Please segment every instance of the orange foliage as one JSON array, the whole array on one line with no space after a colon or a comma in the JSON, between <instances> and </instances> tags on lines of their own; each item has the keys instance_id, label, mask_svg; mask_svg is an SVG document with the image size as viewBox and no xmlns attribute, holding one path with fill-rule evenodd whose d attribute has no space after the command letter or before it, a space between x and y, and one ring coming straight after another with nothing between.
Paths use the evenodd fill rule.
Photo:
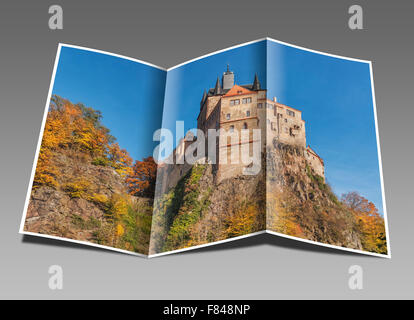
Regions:
<instances>
[{"instance_id":1,"label":"orange foliage","mask_svg":"<svg viewBox=\"0 0 414 320\"><path fill-rule=\"evenodd\" d=\"M342 196L342 200L352 211L363 236L362 240L364 249L372 252L387 253L386 235L385 228L385 223L383 217L379 214L378 210L373 203L360 195L356 192L350 192Z\"/></svg>"},{"instance_id":2,"label":"orange foliage","mask_svg":"<svg viewBox=\"0 0 414 320\"><path fill-rule=\"evenodd\" d=\"M133 171L131 167L132 163L132 159L129 155L127 151L124 149L120 149L118 143L114 143L110 145L109 144L107 153L110 161L111 166L122 176L124 176L131 175Z\"/></svg>"},{"instance_id":3,"label":"orange foliage","mask_svg":"<svg viewBox=\"0 0 414 320\"><path fill-rule=\"evenodd\" d=\"M259 218L260 213L258 209L255 205L244 205L233 213L225 222L226 228L225 232L227 237L232 237L244 235L249 233L256 229L256 223Z\"/></svg>"},{"instance_id":4,"label":"orange foliage","mask_svg":"<svg viewBox=\"0 0 414 320\"><path fill-rule=\"evenodd\" d=\"M108 165L112 166L121 176L126 176L132 173L132 160L128 153L125 149L121 149L117 143L112 143L114 139L109 133L109 130L100 123L101 113L98 111L84 106L80 104L75 105L68 101L57 96L53 96L49 110L44 130L34 181L34 186L43 185L57 186L56 177L58 172L57 168L53 163L53 152L59 149L65 149L76 151L80 154L92 159L98 157L108 160Z\"/></svg>"},{"instance_id":5,"label":"orange foliage","mask_svg":"<svg viewBox=\"0 0 414 320\"><path fill-rule=\"evenodd\" d=\"M148 157L143 159L143 161L136 161L132 169L132 173L126 180L129 190L129 194L137 196L143 196L154 197L157 166L153 158L152 157Z\"/></svg>"}]
</instances>

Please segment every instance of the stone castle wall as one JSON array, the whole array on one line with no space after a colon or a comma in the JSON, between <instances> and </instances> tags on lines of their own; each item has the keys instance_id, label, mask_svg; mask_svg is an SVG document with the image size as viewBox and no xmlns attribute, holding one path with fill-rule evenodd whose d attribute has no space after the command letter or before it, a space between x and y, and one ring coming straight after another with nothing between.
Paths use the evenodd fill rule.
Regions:
<instances>
[{"instance_id":1,"label":"stone castle wall","mask_svg":"<svg viewBox=\"0 0 414 320\"><path fill-rule=\"evenodd\" d=\"M227 136L222 136L213 147L216 151L217 158L214 167L217 182L242 174L247 166L241 159L242 147L248 145L250 156L253 155L253 129L261 129L261 150L264 151L266 147L271 147L278 142L303 148L307 161L317 174L324 177L324 167L323 160L311 149L306 149L306 139L305 122L302 118L302 112L288 106L279 103L275 100L266 99L266 90L258 90L252 91L236 85L237 93L231 91L227 94L219 94L204 96L197 121L197 127L205 133L206 153L209 148L208 143L208 129L219 129L227 131ZM183 164L169 165L162 169L164 189L170 189L191 169L191 165ZM249 137L242 139L240 134L242 129L249 129ZM231 132L237 132L240 140L236 141L231 139ZM237 148L236 158L232 157L232 148Z\"/></svg>"},{"instance_id":2,"label":"stone castle wall","mask_svg":"<svg viewBox=\"0 0 414 320\"><path fill-rule=\"evenodd\" d=\"M305 157L309 164L316 174L320 176L325 180L325 173L323 160L310 148L308 146L305 151Z\"/></svg>"}]
</instances>

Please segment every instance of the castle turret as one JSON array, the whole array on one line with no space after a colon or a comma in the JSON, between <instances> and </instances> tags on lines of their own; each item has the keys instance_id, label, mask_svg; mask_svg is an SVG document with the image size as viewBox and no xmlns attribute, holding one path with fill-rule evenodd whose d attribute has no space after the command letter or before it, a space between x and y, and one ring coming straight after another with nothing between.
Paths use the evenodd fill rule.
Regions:
<instances>
[{"instance_id":1,"label":"castle turret","mask_svg":"<svg viewBox=\"0 0 414 320\"><path fill-rule=\"evenodd\" d=\"M252 87L253 88L251 89L256 91L261 89L260 83L256 72L254 80L254 82Z\"/></svg>"},{"instance_id":2,"label":"castle turret","mask_svg":"<svg viewBox=\"0 0 414 320\"><path fill-rule=\"evenodd\" d=\"M234 85L234 74L233 72L229 70L229 65L227 65L227 71L223 73L222 80L223 86L223 90L231 89Z\"/></svg>"},{"instance_id":3,"label":"castle turret","mask_svg":"<svg viewBox=\"0 0 414 320\"><path fill-rule=\"evenodd\" d=\"M200 102L200 109L202 108L207 97L207 93L205 89L203 95L203 96Z\"/></svg>"},{"instance_id":4,"label":"castle turret","mask_svg":"<svg viewBox=\"0 0 414 320\"><path fill-rule=\"evenodd\" d=\"M218 76L217 79L214 91L214 95L217 95L222 94L222 89L219 78Z\"/></svg>"}]
</instances>

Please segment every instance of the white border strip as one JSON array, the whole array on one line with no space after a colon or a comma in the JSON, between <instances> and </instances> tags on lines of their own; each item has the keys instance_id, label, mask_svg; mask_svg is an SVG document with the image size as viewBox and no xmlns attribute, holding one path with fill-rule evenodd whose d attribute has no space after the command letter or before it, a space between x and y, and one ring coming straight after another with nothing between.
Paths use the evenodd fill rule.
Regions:
<instances>
[{"instance_id":1,"label":"white border strip","mask_svg":"<svg viewBox=\"0 0 414 320\"><path fill-rule=\"evenodd\" d=\"M24 207L23 217L21 221L19 233L58 240L62 240L119 252L137 256L149 257L150 258L197 249L253 236L260 234L267 233L299 241L340 250L385 258L391 258L391 253L389 231L384 186L378 126L374 85L372 65L371 61L352 58L322 52L298 46L266 37L256 40L233 46L226 49L216 51L188 61L167 69L136 59L100 50L92 49L74 45L59 43L54 65L53 72L43 118L42 124L31 174L30 181ZM209 56L258 42L268 40L283 45L331 57L369 64L370 72L372 94L377 145L381 183L384 217L386 232L388 254L386 255L332 245L287 235L275 232L269 230L261 231L246 235L181 249L150 255L146 255L102 245L96 244L91 242L75 240L71 239L24 231L24 225L36 168L42 139L45 125L47 117L50 100L54 84L57 67L59 61L61 48L67 47L90 51L109 55L137 62L166 71L169 71Z\"/></svg>"},{"instance_id":2,"label":"white border strip","mask_svg":"<svg viewBox=\"0 0 414 320\"><path fill-rule=\"evenodd\" d=\"M37 164L42 140L46 123L50 101L54 85L57 69L59 63L61 50L64 47L73 48L88 51L104 54L140 63L166 71L166 69L140 60L127 57L100 50L92 49L74 45L59 43L55 59L52 75L45 107L39 136L34 160L25 201L23 213L19 229L19 234L28 235L65 241L101 248L137 256L147 257L147 255L137 253L108 246L99 245L92 242L75 240L70 238L60 237L43 234L24 231L24 227L29 203Z\"/></svg>"},{"instance_id":3,"label":"white border strip","mask_svg":"<svg viewBox=\"0 0 414 320\"><path fill-rule=\"evenodd\" d=\"M356 62L367 63L372 63L368 60L365 60L349 57L332 54L311 49L299 46L285 42L273 39L268 37L264 37L259 39L232 46L225 49L218 50L210 53L190 60L169 68L165 70L170 71L180 67L205 58L214 55L231 50L241 47L249 45L266 40L273 42L290 47L310 52L318 54L335 58L347 60Z\"/></svg>"},{"instance_id":4,"label":"white border strip","mask_svg":"<svg viewBox=\"0 0 414 320\"><path fill-rule=\"evenodd\" d=\"M372 61L359 59L349 57L332 54L315 50L299 46L281 41L277 40L267 37L266 39L272 42L273 42L287 46L298 49L308 51L314 53L320 54L321 55L328 56L340 59L350 60L350 61L366 63L370 63Z\"/></svg>"},{"instance_id":5,"label":"white border strip","mask_svg":"<svg viewBox=\"0 0 414 320\"><path fill-rule=\"evenodd\" d=\"M373 72L372 62L369 62L370 74L371 82L372 98L375 123L376 136L379 165L380 177L381 182L381 186L383 205L383 216L385 225L387 246L388 257L391 258L391 251L390 240L388 220L387 214L387 210L384 184L383 173L382 159L380 142L378 125L377 114L377 110L375 94L375 90Z\"/></svg>"},{"instance_id":6,"label":"white border strip","mask_svg":"<svg viewBox=\"0 0 414 320\"><path fill-rule=\"evenodd\" d=\"M113 247L102 245L87 241L76 240L64 237L61 237L44 234L37 233L25 231L21 231L20 234L33 236L61 241L74 243L82 245L90 246L98 248L122 253L130 255L148 258L148 256L147 255L131 251L121 249Z\"/></svg>"},{"instance_id":7,"label":"white border strip","mask_svg":"<svg viewBox=\"0 0 414 320\"><path fill-rule=\"evenodd\" d=\"M58 64L60 56L61 44L59 44L56 55L53 70L52 76L50 84L47 98L42 121L41 128L39 135L36 151L31 173L30 180L28 187L24 208L22 219L20 224L19 233L24 234L24 227L32 188L39 154L42 140L49 107L50 101L55 79Z\"/></svg>"},{"instance_id":8,"label":"white border strip","mask_svg":"<svg viewBox=\"0 0 414 320\"><path fill-rule=\"evenodd\" d=\"M116 54L109 52L101 50L74 45L62 43L59 43L59 48L64 47L79 49L81 50L93 52L103 54L120 58L131 61L136 62L149 66L165 71L167 71L167 69L147 62L137 59L130 57L129 57L122 55Z\"/></svg>"},{"instance_id":9,"label":"white border strip","mask_svg":"<svg viewBox=\"0 0 414 320\"><path fill-rule=\"evenodd\" d=\"M261 234L262 234L266 233L266 229L261 231L255 232L250 234L234 237L226 239L208 243L200 245L170 251L149 255L148 254L148 258L160 257L161 256L168 255L181 252L198 249L215 245L229 242L241 239L247 238Z\"/></svg>"},{"instance_id":10,"label":"white border strip","mask_svg":"<svg viewBox=\"0 0 414 320\"><path fill-rule=\"evenodd\" d=\"M387 255L365 251L361 250L344 247L328 244L301 238L280 233L269 230L266 230L266 233L281 237L286 238L297 241L319 246L335 249L335 250L346 251L359 254L374 256L384 258L391 258L390 253Z\"/></svg>"},{"instance_id":11,"label":"white border strip","mask_svg":"<svg viewBox=\"0 0 414 320\"><path fill-rule=\"evenodd\" d=\"M172 70L191 63L205 58L210 56L218 54L224 52L234 49L252 44L266 40L267 38L260 38L262 39L255 40L240 44L229 47L228 48L219 50L190 60L177 65L169 68L168 67L167 71L171 71Z\"/></svg>"}]
</instances>

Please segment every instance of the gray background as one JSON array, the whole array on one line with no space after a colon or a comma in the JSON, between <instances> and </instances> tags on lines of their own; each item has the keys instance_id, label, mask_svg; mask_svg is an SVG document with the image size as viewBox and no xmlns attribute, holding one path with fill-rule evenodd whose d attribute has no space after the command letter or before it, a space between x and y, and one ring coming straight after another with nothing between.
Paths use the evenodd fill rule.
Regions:
<instances>
[{"instance_id":1,"label":"gray background","mask_svg":"<svg viewBox=\"0 0 414 320\"><path fill-rule=\"evenodd\" d=\"M413 1L292 1L193 1L131 1L84 1L80 3L56 1L2 1L0 5L0 215L0 298L414 298L413 207L413 156L412 141L414 137L412 97L413 89ZM339 252L266 235L205 249L148 260L142 258L50 240L20 236L18 231L58 42L64 42L108 51L133 57L159 65L169 67L207 53L265 36L326 52L374 61L374 72L385 184L393 256L391 260ZM355 3L362 4L364 11L364 30L352 31L347 27L348 7ZM355 263L364 267L364 290L354 292L348 288L348 267ZM64 13L64 29L59 31L48 30L48 7L52 4L62 4ZM64 272L64 290L51 292L48 287L48 267L53 264L62 265Z\"/></svg>"}]
</instances>

